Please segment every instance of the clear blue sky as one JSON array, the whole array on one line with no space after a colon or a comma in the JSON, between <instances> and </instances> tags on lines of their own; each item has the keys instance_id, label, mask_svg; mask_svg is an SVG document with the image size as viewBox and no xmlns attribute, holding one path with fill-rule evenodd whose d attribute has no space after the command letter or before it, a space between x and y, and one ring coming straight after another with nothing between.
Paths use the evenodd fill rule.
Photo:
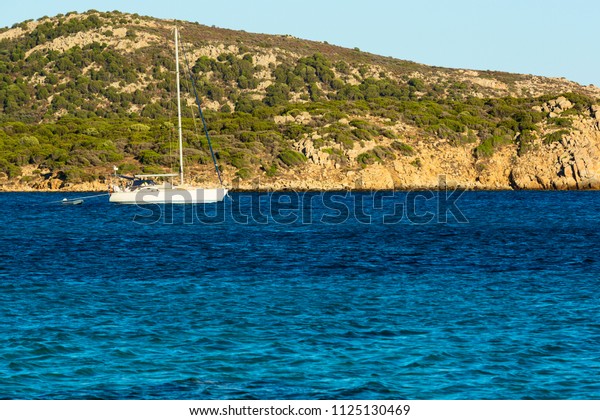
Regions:
<instances>
[{"instance_id":1,"label":"clear blue sky","mask_svg":"<svg viewBox=\"0 0 600 420\"><path fill-rule=\"evenodd\" d=\"M221 1L193 0L63 0L59 1L39 0L5 0L0 15L0 27L47 15L93 9L104 11L117 10L162 18L177 18L225 28L272 34L288 34L307 39L323 41L342 46L437 66L486 70L497 70L566 78L582 84L594 84L600 87L600 57L598 45L600 41L600 2L595 0L382 0L298 0L293 2L280 0L225 0Z\"/></svg>"}]
</instances>

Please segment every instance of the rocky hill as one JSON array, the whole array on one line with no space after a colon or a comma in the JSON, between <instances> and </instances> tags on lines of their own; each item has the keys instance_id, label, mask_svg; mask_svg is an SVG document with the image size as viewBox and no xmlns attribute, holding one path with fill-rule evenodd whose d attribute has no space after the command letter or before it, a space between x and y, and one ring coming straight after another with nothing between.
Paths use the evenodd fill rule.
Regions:
<instances>
[{"instance_id":1,"label":"rocky hill","mask_svg":"<svg viewBox=\"0 0 600 420\"><path fill-rule=\"evenodd\" d=\"M256 34L204 26L197 23L178 22L183 42L183 67L194 75L216 151L227 184L236 188L285 189L376 189L437 187L442 174L447 183L475 189L577 189L600 188L600 89L565 80L499 72L438 68L287 36ZM24 22L0 30L0 189L10 190L69 189L103 190L114 165L124 173L170 171L175 164L174 105L175 84L172 33L175 22L116 12L89 11ZM185 158L194 181L213 185L216 180L188 81L182 88L188 107L184 108Z\"/></svg>"}]
</instances>

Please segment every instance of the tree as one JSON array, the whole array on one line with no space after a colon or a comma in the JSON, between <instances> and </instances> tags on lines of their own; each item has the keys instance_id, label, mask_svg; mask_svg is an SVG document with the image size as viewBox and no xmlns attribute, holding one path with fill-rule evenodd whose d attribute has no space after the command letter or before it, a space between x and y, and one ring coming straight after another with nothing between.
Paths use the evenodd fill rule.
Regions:
<instances>
[{"instance_id":1,"label":"tree","mask_svg":"<svg viewBox=\"0 0 600 420\"><path fill-rule=\"evenodd\" d=\"M284 84L280 83L276 83L269 86L266 90L266 95L263 101L266 105L271 106L275 106L285 104L289 100L289 96L290 90L288 86Z\"/></svg>"}]
</instances>

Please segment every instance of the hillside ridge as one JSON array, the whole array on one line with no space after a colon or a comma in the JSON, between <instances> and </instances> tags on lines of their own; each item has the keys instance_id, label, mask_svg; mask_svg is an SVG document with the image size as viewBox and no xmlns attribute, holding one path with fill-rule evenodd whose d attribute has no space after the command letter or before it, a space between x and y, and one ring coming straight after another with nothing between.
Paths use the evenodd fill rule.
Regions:
<instances>
[{"instance_id":1,"label":"hillside ridge","mask_svg":"<svg viewBox=\"0 0 600 420\"><path fill-rule=\"evenodd\" d=\"M593 85L583 86L565 79L499 72L434 67L285 35L256 34L177 21L183 37L184 55L195 78L226 183L240 189L402 189L438 187L441 174L453 185L476 189L584 189L600 187L599 89ZM171 35L174 21L117 12L89 11L23 22L0 30L0 190L104 190L115 165L124 173L168 171L173 167L174 68ZM205 141L199 134L189 82L183 86L184 99L185 157L193 181L208 185L215 182Z\"/></svg>"}]
</instances>

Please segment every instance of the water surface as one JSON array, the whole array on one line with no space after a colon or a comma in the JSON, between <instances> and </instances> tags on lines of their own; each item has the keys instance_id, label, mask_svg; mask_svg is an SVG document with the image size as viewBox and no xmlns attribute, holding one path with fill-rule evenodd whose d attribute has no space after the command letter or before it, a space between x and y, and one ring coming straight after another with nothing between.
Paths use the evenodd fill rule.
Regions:
<instances>
[{"instance_id":1,"label":"water surface","mask_svg":"<svg viewBox=\"0 0 600 420\"><path fill-rule=\"evenodd\" d=\"M467 192L455 203L469 223L461 223L451 214L441 218L435 200L425 196L354 194L232 194L232 201L202 207L180 206L151 223L155 207L147 209L109 204L105 197L87 200L81 207L56 204L66 194L0 193L0 398L19 399L254 399L600 399L600 233L600 194L592 192ZM425 224L429 212L435 220Z\"/></svg>"}]
</instances>

